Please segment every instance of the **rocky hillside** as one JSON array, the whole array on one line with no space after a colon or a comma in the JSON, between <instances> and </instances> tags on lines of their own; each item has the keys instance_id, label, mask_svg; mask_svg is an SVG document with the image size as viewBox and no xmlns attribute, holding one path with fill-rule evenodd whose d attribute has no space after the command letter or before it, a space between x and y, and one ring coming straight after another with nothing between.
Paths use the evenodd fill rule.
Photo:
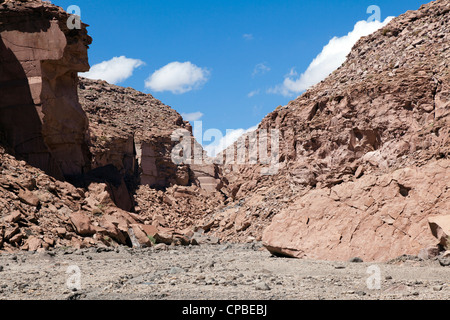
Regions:
<instances>
[{"instance_id":1,"label":"rocky hillside","mask_svg":"<svg viewBox=\"0 0 450 320\"><path fill-rule=\"evenodd\" d=\"M116 246L120 244L136 247L153 245L159 242L181 244L197 243L212 240L196 231L194 221L201 221L211 207L216 207L227 197L220 190L225 188L216 165L176 165L170 157L176 142L172 137L174 131L183 130L183 142L198 146L192 136L190 127L179 114L150 95L98 81L78 79L77 72L89 70L87 50L91 40L83 23L82 29L68 30L66 23L69 15L57 6L39 0L17 1L0 1L0 147L1 165L0 250L45 250L54 246Z\"/></svg>"},{"instance_id":2,"label":"rocky hillside","mask_svg":"<svg viewBox=\"0 0 450 320\"><path fill-rule=\"evenodd\" d=\"M241 230L241 236L259 238L264 230L263 242L272 253L299 257L329 259L346 259L356 255L368 260L387 259L406 253L417 254L421 248L436 242L429 231L427 219L432 216L448 214L450 210L449 169L450 133L450 0L438 0L423 6L418 10L405 13L375 33L359 40L342 66L327 78L284 107L280 107L263 119L258 130L278 129L281 135L278 173L271 176L261 175L262 165L230 165L223 167L231 189L235 191L237 201L217 216L229 230ZM221 228L215 229L219 234L234 237L233 233Z\"/></svg>"}]
</instances>

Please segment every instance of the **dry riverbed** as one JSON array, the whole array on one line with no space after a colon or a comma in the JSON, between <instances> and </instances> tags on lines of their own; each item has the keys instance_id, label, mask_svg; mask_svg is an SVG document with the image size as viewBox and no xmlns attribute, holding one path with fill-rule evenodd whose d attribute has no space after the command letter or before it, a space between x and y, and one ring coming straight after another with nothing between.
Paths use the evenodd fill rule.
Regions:
<instances>
[{"instance_id":1,"label":"dry riverbed","mask_svg":"<svg viewBox=\"0 0 450 320\"><path fill-rule=\"evenodd\" d=\"M134 249L123 247L115 249L83 249L61 248L48 252L33 253L27 252L0 255L0 299L114 299L127 300L131 299L200 300L208 299L217 300L227 299L260 300L375 299L399 299L403 300L420 299L450 300L450 267L442 267L437 260L421 261L414 257L405 256L386 263L313 261L274 257L258 243L248 244L228 244L199 246Z\"/></svg>"}]
</instances>

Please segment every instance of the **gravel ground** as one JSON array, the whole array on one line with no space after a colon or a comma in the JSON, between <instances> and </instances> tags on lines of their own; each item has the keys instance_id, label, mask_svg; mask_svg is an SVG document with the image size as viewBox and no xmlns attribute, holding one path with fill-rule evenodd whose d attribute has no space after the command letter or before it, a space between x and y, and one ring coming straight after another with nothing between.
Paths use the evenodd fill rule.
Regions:
<instances>
[{"instance_id":1,"label":"gravel ground","mask_svg":"<svg viewBox=\"0 0 450 320\"><path fill-rule=\"evenodd\" d=\"M105 251L95 248L76 250L69 248L60 248L49 252L31 253L27 252L0 255L0 299L5 300L49 299L53 300L78 299L85 300L110 299L131 300L135 299L158 300L314 300L322 299L331 300L375 299L392 300L434 299L450 300L450 267L441 267L438 261L421 261L414 257L405 256L386 263L311 261L274 257L257 243L249 244L229 244L181 247L134 249L122 247Z\"/></svg>"}]
</instances>

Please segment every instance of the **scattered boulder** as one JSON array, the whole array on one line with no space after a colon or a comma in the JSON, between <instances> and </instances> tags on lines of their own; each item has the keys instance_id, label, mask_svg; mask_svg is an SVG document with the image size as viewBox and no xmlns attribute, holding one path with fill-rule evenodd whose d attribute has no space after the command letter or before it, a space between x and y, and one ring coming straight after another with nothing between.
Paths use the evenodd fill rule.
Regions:
<instances>
[{"instance_id":1,"label":"scattered boulder","mask_svg":"<svg viewBox=\"0 0 450 320\"><path fill-rule=\"evenodd\" d=\"M207 235L202 232L195 232L192 236L190 240L190 243L194 245L211 244L215 244L215 245L220 243L220 239L216 237L209 235Z\"/></svg>"},{"instance_id":2,"label":"scattered boulder","mask_svg":"<svg viewBox=\"0 0 450 320\"><path fill-rule=\"evenodd\" d=\"M133 247L151 247L152 243L150 239L139 224L132 224L130 229L128 233L131 240L133 244Z\"/></svg>"},{"instance_id":3,"label":"scattered boulder","mask_svg":"<svg viewBox=\"0 0 450 320\"><path fill-rule=\"evenodd\" d=\"M70 215L70 220L77 233L78 234L82 236L90 236L96 233L95 229L91 223L90 219L85 213L81 212L75 212Z\"/></svg>"},{"instance_id":4,"label":"scattered boulder","mask_svg":"<svg viewBox=\"0 0 450 320\"><path fill-rule=\"evenodd\" d=\"M32 192L28 190L20 190L18 194L18 196L20 199L20 200L29 205L36 207L39 205L40 201L37 196L34 195L33 192Z\"/></svg>"},{"instance_id":5,"label":"scattered boulder","mask_svg":"<svg viewBox=\"0 0 450 320\"><path fill-rule=\"evenodd\" d=\"M20 211L16 210L17 211L14 211L3 220L7 223L15 223L21 219L22 217L22 215Z\"/></svg>"}]
</instances>

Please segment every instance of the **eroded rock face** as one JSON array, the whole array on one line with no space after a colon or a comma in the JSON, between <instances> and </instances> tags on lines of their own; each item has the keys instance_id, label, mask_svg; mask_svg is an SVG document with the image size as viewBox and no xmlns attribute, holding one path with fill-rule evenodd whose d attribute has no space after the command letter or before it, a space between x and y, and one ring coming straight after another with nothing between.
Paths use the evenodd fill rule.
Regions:
<instances>
[{"instance_id":1,"label":"eroded rock face","mask_svg":"<svg viewBox=\"0 0 450 320\"><path fill-rule=\"evenodd\" d=\"M2 137L10 152L31 164L60 179L80 174L88 170L90 164L87 143L88 120L78 101L77 92L78 72L89 70L87 55L87 49L92 40L87 34L85 25L79 30L69 30L66 24L69 15L60 8L45 2L37 1L6 1L0 7L0 83L0 129Z\"/></svg>"}]
</instances>

